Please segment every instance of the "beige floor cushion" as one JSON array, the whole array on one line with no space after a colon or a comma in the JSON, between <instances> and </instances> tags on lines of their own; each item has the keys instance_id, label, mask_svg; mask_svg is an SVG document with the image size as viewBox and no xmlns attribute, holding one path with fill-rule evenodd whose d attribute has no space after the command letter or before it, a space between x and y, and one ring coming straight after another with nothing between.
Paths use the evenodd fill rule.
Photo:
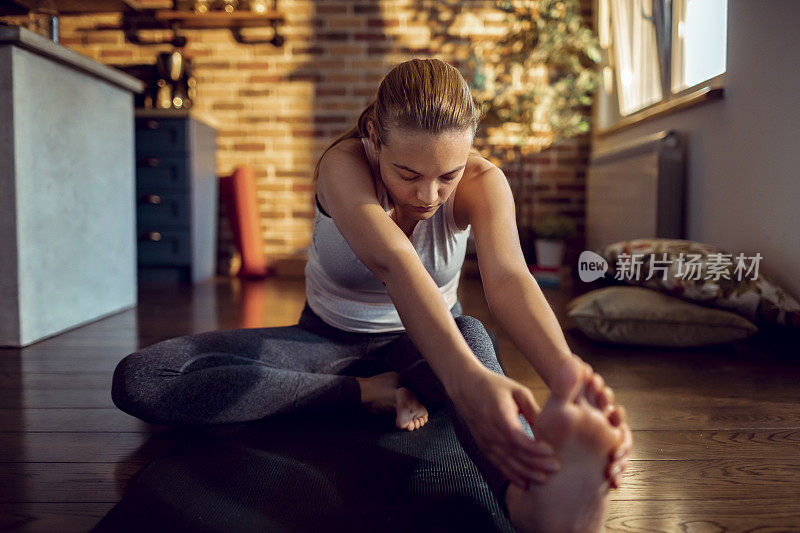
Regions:
<instances>
[{"instance_id":1,"label":"beige floor cushion","mask_svg":"<svg viewBox=\"0 0 800 533\"><path fill-rule=\"evenodd\" d=\"M669 347L687 347L711 345L731 342L747 338L758 331L757 326L737 313L685 301L656 290L641 287L613 286L594 290L572 300L567 307L568 314L582 332L592 339L611 343Z\"/></svg>"}]
</instances>

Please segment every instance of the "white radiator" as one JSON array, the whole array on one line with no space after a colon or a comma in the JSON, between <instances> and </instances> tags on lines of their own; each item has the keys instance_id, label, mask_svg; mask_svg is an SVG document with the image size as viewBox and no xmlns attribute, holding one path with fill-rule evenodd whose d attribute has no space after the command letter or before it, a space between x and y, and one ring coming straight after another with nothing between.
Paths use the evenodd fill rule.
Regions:
<instances>
[{"instance_id":1,"label":"white radiator","mask_svg":"<svg viewBox=\"0 0 800 533\"><path fill-rule=\"evenodd\" d=\"M586 220L586 247L590 250L598 250L607 245L618 241L639 238L685 238L685 217L686 145L685 138L676 132L666 131L651 135L626 144L619 144L593 153L590 159L587 177Z\"/></svg>"}]
</instances>

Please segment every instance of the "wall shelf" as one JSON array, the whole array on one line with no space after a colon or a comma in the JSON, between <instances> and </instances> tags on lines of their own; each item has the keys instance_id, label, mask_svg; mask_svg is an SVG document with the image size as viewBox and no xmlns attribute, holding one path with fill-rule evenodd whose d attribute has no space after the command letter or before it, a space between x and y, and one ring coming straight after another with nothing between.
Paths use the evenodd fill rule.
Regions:
<instances>
[{"instance_id":1,"label":"wall shelf","mask_svg":"<svg viewBox=\"0 0 800 533\"><path fill-rule=\"evenodd\" d=\"M174 10L174 2L170 0L54 0L59 13L64 16L100 13L121 13L121 22L117 24L103 24L88 28L80 28L76 31L123 31L128 42L139 45L152 45L171 44L176 47L186 46L187 38L178 34L183 29L229 29L236 41L242 44L255 44L268 43L280 48L286 40L278 32L278 26L286 22L282 12L274 10L263 13L241 10L230 13L222 11L212 11L205 13L198 13L187 10ZM34 5L34 0L0 0L0 7L11 14L26 14ZM139 37L138 30L156 30L158 29L172 30L174 36L170 39L146 40ZM273 27L273 35L271 39L245 38L243 28Z\"/></svg>"},{"instance_id":2,"label":"wall shelf","mask_svg":"<svg viewBox=\"0 0 800 533\"><path fill-rule=\"evenodd\" d=\"M282 46L285 40L278 32L278 25L285 22L285 16L277 10L260 14L242 11L230 13L222 12L195 13L188 11L162 10L145 10L137 12L123 12L120 24L102 24L92 28L83 29L78 31L125 31L126 41L140 45L154 45L170 43L177 47L185 46L187 38L177 35L182 29L229 29L236 41L242 44L253 44L270 43L277 47ZM145 41L138 36L139 30L154 30L157 29L171 29L174 37L170 40ZM242 34L242 29L264 27L273 27L273 37L269 39L248 39Z\"/></svg>"},{"instance_id":3,"label":"wall shelf","mask_svg":"<svg viewBox=\"0 0 800 533\"><path fill-rule=\"evenodd\" d=\"M172 7L173 2L168 0L53 0L60 15L77 15L97 13L130 12L137 12L148 9L168 9ZM35 0L0 0L0 7L14 11L9 13L14 15L25 14L35 6Z\"/></svg>"},{"instance_id":4,"label":"wall shelf","mask_svg":"<svg viewBox=\"0 0 800 533\"><path fill-rule=\"evenodd\" d=\"M183 29L214 29L236 27L261 27L268 23L281 23L285 22L283 14L276 12L269 12L260 14L245 12L236 12L231 13L221 12L195 13L191 12L159 10L154 13L156 20L166 23L178 22Z\"/></svg>"}]
</instances>

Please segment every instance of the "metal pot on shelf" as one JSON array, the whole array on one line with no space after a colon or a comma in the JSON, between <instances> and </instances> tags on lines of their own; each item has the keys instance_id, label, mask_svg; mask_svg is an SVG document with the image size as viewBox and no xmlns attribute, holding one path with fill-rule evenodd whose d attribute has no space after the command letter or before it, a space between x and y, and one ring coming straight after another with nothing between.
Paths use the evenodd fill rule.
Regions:
<instances>
[{"instance_id":1,"label":"metal pot on shelf","mask_svg":"<svg viewBox=\"0 0 800 533\"><path fill-rule=\"evenodd\" d=\"M177 49L170 52L162 53L157 56L156 67L158 77L154 107L161 109L187 109L192 107L194 98L196 94L196 80L192 75L191 60L186 58Z\"/></svg>"}]
</instances>

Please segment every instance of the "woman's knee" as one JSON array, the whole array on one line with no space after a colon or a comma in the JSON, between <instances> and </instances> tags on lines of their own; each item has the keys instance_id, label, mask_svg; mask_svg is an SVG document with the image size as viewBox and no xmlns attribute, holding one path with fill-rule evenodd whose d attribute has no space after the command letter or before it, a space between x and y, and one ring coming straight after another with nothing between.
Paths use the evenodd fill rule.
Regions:
<instances>
[{"instance_id":1,"label":"woman's knee","mask_svg":"<svg viewBox=\"0 0 800 533\"><path fill-rule=\"evenodd\" d=\"M156 389L158 383L153 379L152 364L144 354L136 352L123 358L116 366L112 377L111 394L112 401L116 407L126 413L141 419L149 423L158 423L153 415L152 399L158 396Z\"/></svg>"},{"instance_id":2,"label":"woman's knee","mask_svg":"<svg viewBox=\"0 0 800 533\"><path fill-rule=\"evenodd\" d=\"M135 374L130 363L130 357L135 354L131 354L122 359L116 366L112 378L111 395L114 405L121 410L129 413L132 402L131 393L134 388L132 385L132 381Z\"/></svg>"},{"instance_id":3,"label":"woman's knee","mask_svg":"<svg viewBox=\"0 0 800 533\"><path fill-rule=\"evenodd\" d=\"M476 318L468 315L461 315L455 318L456 323L465 340L472 351L485 367L495 372L503 374L503 372L496 355L493 342L488 332L482 322Z\"/></svg>"}]
</instances>

